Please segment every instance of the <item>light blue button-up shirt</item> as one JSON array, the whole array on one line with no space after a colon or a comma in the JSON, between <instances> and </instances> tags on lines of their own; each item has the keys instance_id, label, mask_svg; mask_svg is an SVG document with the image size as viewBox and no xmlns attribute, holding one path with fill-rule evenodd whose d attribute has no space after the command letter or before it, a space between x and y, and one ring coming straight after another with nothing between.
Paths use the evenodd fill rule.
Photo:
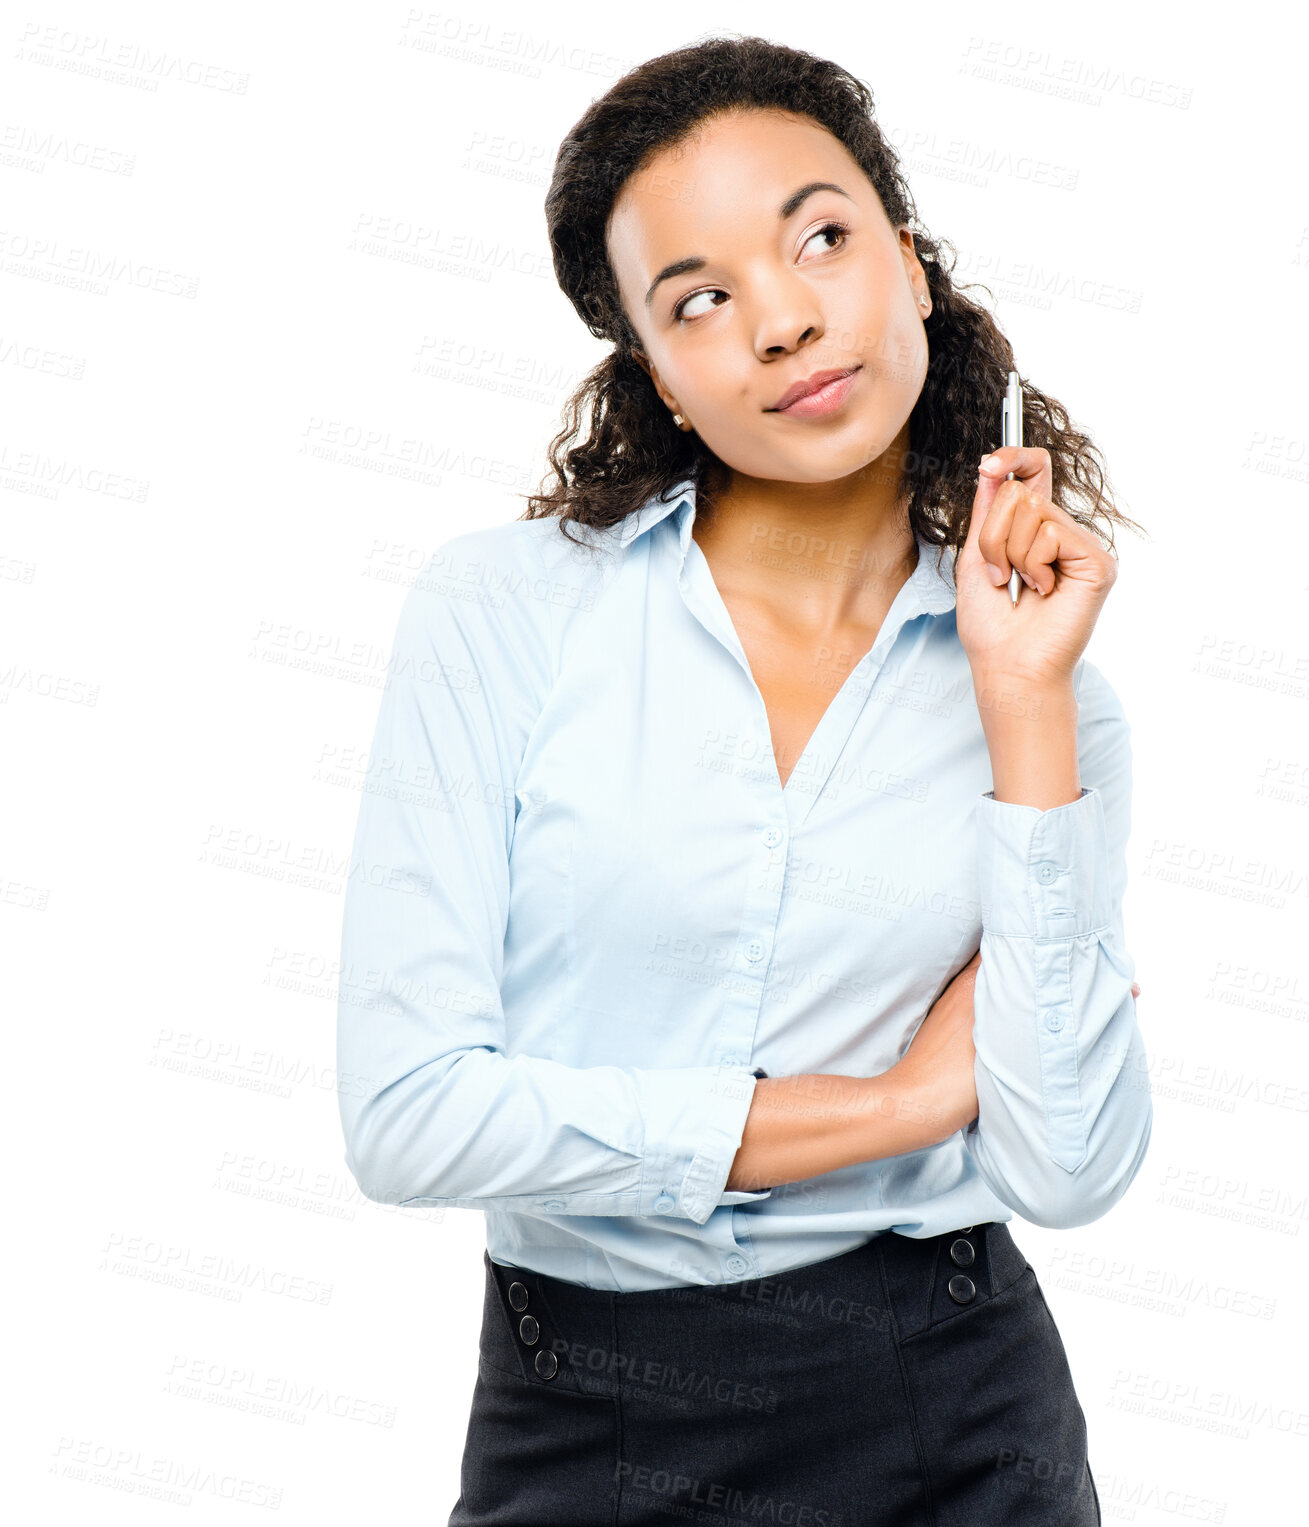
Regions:
<instances>
[{"instance_id":1,"label":"light blue button-up shirt","mask_svg":"<svg viewBox=\"0 0 1309 1527\"><path fill-rule=\"evenodd\" d=\"M1081 799L1048 810L997 801L969 665L956 631L952 556L920 540L917 568L898 591L874 644L840 686L783 789L763 699L693 530L696 492L689 480L607 532L561 531L558 519L519 520L454 536L434 553L404 600L368 764L345 894L338 1022L339 1095L347 1164L364 1195L381 1203L483 1209L490 1257L592 1287L625 1291L763 1277L846 1252L887 1228L914 1238L1016 1215L1048 1228L1082 1225L1102 1216L1130 1186L1148 1148L1153 1114L1122 919L1131 788L1129 728L1114 690L1085 659L1076 668ZM757 1073L876 1076L897 1063L931 1005L981 946L974 996L978 1121L935 1146L755 1192L725 1191Z\"/></svg>"}]
</instances>

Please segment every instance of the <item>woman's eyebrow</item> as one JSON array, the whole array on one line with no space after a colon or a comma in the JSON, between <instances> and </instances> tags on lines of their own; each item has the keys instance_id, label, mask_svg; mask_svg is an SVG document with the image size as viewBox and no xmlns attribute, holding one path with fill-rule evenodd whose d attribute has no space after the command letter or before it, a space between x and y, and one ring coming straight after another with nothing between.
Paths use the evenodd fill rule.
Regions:
<instances>
[{"instance_id":1,"label":"woman's eyebrow","mask_svg":"<svg viewBox=\"0 0 1309 1527\"><path fill-rule=\"evenodd\" d=\"M778 210L779 221L785 221L792 216L809 196L821 190L833 191L853 201L853 197L840 186L832 182L814 181L799 188L786 199ZM656 289L663 281L701 269L709 262L703 257L691 256L671 263L663 268L651 283L645 298L645 305L649 310Z\"/></svg>"}]
</instances>

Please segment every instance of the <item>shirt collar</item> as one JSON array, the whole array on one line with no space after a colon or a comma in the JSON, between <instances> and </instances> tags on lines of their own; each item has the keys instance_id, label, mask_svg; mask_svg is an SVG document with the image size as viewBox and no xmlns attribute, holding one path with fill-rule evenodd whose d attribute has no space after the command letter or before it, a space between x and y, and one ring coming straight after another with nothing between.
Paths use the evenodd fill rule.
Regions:
<instances>
[{"instance_id":1,"label":"shirt collar","mask_svg":"<svg viewBox=\"0 0 1309 1527\"><path fill-rule=\"evenodd\" d=\"M675 484L662 503L658 492L619 524L619 545L626 550L638 537L649 532L672 515L679 539L679 574L685 563L695 516L696 488L693 478ZM902 590L913 613L937 614L953 609L956 603L954 576L955 551L953 547L946 548L937 567L938 548L915 531L919 554L917 566Z\"/></svg>"}]
</instances>

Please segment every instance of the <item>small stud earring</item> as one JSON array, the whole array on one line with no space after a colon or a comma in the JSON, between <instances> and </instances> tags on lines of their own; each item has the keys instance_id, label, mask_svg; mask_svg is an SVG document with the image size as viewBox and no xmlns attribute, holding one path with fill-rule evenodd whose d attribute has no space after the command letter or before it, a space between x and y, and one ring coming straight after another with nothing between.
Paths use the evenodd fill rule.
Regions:
<instances>
[{"instance_id":1,"label":"small stud earring","mask_svg":"<svg viewBox=\"0 0 1309 1527\"><path fill-rule=\"evenodd\" d=\"M684 424L683 416L679 413L674 412L673 416L674 422L679 428Z\"/></svg>"},{"instance_id":2,"label":"small stud earring","mask_svg":"<svg viewBox=\"0 0 1309 1527\"><path fill-rule=\"evenodd\" d=\"M928 305L928 300L926 296L920 296L919 300L921 305L925 307Z\"/></svg>"}]
</instances>

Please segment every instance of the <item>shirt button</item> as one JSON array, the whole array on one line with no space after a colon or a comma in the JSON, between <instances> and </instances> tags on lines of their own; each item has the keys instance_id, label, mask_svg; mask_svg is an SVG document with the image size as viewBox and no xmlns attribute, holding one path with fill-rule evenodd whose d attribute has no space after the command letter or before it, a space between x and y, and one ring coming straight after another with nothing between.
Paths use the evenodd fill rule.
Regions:
<instances>
[{"instance_id":1,"label":"shirt button","mask_svg":"<svg viewBox=\"0 0 1309 1527\"><path fill-rule=\"evenodd\" d=\"M1037 879L1043 884L1048 884L1057 879L1061 872L1058 866L1049 861L1043 861L1036 866Z\"/></svg>"},{"instance_id":2,"label":"shirt button","mask_svg":"<svg viewBox=\"0 0 1309 1527\"><path fill-rule=\"evenodd\" d=\"M763 841L765 845L770 848L774 848L781 842L783 834L778 828L769 828L763 834Z\"/></svg>"},{"instance_id":3,"label":"shirt button","mask_svg":"<svg viewBox=\"0 0 1309 1527\"><path fill-rule=\"evenodd\" d=\"M1047 1028L1051 1031L1059 1031L1064 1026L1064 1016L1062 1012L1056 1010L1048 1013L1045 1020Z\"/></svg>"},{"instance_id":4,"label":"shirt button","mask_svg":"<svg viewBox=\"0 0 1309 1527\"><path fill-rule=\"evenodd\" d=\"M722 1057L721 1064L734 1067L744 1065L740 1056L733 1055L726 1055Z\"/></svg>"},{"instance_id":5,"label":"shirt button","mask_svg":"<svg viewBox=\"0 0 1309 1527\"><path fill-rule=\"evenodd\" d=\"M544 1201L541 1205L542 1209L548 1212L562 1212L566 1206L562 1200L553 1199Z\"/></svg>"},{"instance_id":6,"label":"shirt button","mask_svg":"<svg viewBox=\"0 0 1309 1527\"><path fill-rule=\"evenodd\" d=\"M764 946L761 940L756 939L747 944L745 952L748 959L753 962L757 962L763 957L764 951Z\"/></svg>"},{"instance_id":7,"label":"shirt button","mask_svg":"<svg viewBox=\"0 0 1309 1527\"><path fill-rule=\"evenodd\" d=\"M747 1270L748 1265L744 1258L734 1254L727 1257L725 1264L728 1271L734 1274L739 1274Z\"/></svg>"},{"instance_id":8,"label":"shirt button","mask_svg":"<svg viewBox=\"0 0 1309 1527\"><path fill-rule=\"evenodd\" d=\"M675 1200L669 1195L665 1193L658 1196L654 1202L654 1207L655 1211L661 1214L668 1214L675 1206Z\"/></svg>"}]
</instances>

